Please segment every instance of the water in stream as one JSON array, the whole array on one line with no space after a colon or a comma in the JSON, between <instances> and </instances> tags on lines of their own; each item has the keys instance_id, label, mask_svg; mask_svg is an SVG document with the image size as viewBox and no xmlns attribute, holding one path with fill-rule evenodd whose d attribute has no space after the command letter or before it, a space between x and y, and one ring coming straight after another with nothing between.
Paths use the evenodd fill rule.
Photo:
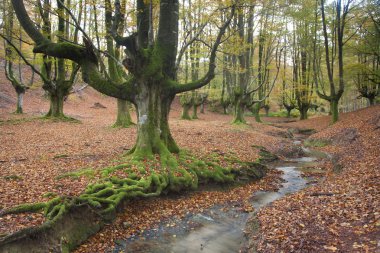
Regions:
<instances>
[{"instance_id":1,"label":"water in stream","mask_svg":"<svg viewBox=\"0 0 380 253\"><path fill-rule=\"evenodd\" d=\"M189 215L183 219L172 221L176 226L168 226L168 223L161 224L159 228L144 232L142 236L117 241L113 252L142 252L165 253L173 252L178 253L194 253L198 252L203 253L225 253L238 252L244 239L243 231L249 215L241 211L238 206L215 206L201 213ZM312 157L304 157L296 159L292 159L277 165L275 168L283 172L282 178L284 181L278 192L257 192L253 195L251 203L255 209L258 209L284 196L284 195L298 191L307 186L308 180L301 177L301 173L300 168L307 167L315 163L316 158Z\"/></svg>"}]
</instances>

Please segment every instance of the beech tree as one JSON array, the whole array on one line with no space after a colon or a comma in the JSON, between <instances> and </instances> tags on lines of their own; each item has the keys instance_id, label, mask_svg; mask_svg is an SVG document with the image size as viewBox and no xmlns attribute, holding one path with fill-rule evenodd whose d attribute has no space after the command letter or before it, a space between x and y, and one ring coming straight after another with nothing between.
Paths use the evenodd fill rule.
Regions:
<instances>
[{"instance_id":1,"label":"beech tree","mask_svg":"<svg viewBox=\"0 0 380 253\"><path fill-rule=\"evenodd\" d=\"M295 5L296 10L292 12L294 33L293 34L292 56L293 74L293 84L295 88L295 95L297 103L297 108L299 111L301 120L308 118L308 111L311 106L314 89L313 71L312 67L313 57L313 40L311 39L316 31L317 21L314 17L316 6L315 2L303 1Z\"/></svg>"},{"instance_id":2,"label":"beech tree","mask_svg":"<svg viewBox=\"0 0 380 253\"><path fill-rule=\"evenodd\" d=\"M285 26L284 41L283 59L282 80L281 102L282 103L279 103L286 109L287 113L287 117L290 118L291 116L291 111L296 108L296 103L297 103L295 95L295 90L294 83L289 81L287 75L287 62L288 38L287 39L288 34L288 30ZM285 23L287 23L287 19L285 17Z\"/></svg>"},{"instance_id":3,"label":"beech tree","mask_svg":"<svg viewBox=\"0 0 380 253\"><path fill-rule=\"evenodd\" d=\"M350 76L354 81L356 87L360 95L358 98L367 98L369 105L374 105L376 97L380 95L380 40L379 42L380 34L380 7L376 1L369 1L366 6L363 6L362 15L360 15L362 18L361 22L357 22L357 34L350 45L353 49L354 53L357 57L357 63L351 66L349 71Z\"/></svg>"},{"instance_id":4,"label":"beech tree","mask_svg":"<svg viewBox=\"0 0 380 253\"><path fill-rule=\"evenodd\" d=\"M257 69L255 79L256 84L252 98L251 105L248 106L252 113L254 114L256 122L262 122L259 112L261 108L264 108L267 115L269 111L269 103L268 98L277 80L279 73L281 62L282 51L283 49L279 39L282 35L283 31L282 26L283 26L282 22L278 22L276 8L273 8L273 5L279 4L274 1L269 1L264 3L261 11L261 15L259 23L260 28L257 41L258 46ZM274 68L274 72L270 70Z\"/></svg>"},{"instance_id":5,"label":"beech tree","mask_svg":"<svg viewBox=\"0 0 380 253\"><path fill-rule=\"evenodd\" d=\"M108 57L108 77L115 82L122 82L125 77L124 69L118 64L121 60L121 54L120 45L114 43L111 32L112 28L112 5L110 0L105 0L105 18L106 40L106 46ZM128 127L133 124L130 113L130 103L126 100L117 98L117 116L116 121L113 126L116 127ZM120 34L124 31L125 26L125 22L126 0L122 0L120 3L120 10L119 10L121 22L118 23L114 29Z\"/></svg>"},{"instance_id":6,"label":"beech tree","mask_svg":"<svg viewBox=\"0 0 380 253\"><path fill-rule=\"evenodd\" d=\"M330 108L332 116L332 123L338 122L339 112L338 107L339 101L343 94L345 85L344 76L343 53L345 27L347 23L347 16L350 10L350 6L353 0L348 0L344 4L342 0L334 1L334 13L335 17L332 18L330 30L332 36L329 36L328 24L328 20L325 9L325 0L321 0L320 5L322 20L323 37L325 53L325 61L328 79L329 89L329 96L327 93L328 91L324 88L323 84L319 83L319 80L316 76L318 75L316 69L316 58L315 56L314 63L316 91L320 98L327 100L330 104ZM337 53L338 59L338 84L336 87L336 81L334 77L334 70L336 55Z\"/></svg>"},{"instance_id":7,"label":"beech tree","mask_svg":"<svg viewBox=\"0 0 380 253\"><path fill-rule=\"evenodd\" d=\"M100 92L113 97L129 101L135 105L138 118L137 126L138 130L136 144L132 150L133 156L141 158L157 154L164 158L173 153L178 153L179 149L170 132L168 121L170 106L176 94L200 88L210 82L214 76L216 52L218 47L234 13L233 5L225 22L221 25L211 49L208 65L208 72L198 80L183 84L176 81L177 68L176 70L178 37L179 5L178 1L159 0L160 11L157 32L155 37L152 16L152 3L148 1L137 0L136 9L136 19L138 26L134 33L126 37L118 33L117 28L121 21L120 0L115 0L115 14L111 29L111 34L116 43L124 47L126 56L123 62L124 67L129 71L126 80L113 80L106 77L99 71L99 60L93 44L89 38L84 35L84 45L80 45L67 41L61 41L55 42L43 35L30 18L25 8L24 1L12 0L15 11L21 25L35 43L34 53L42 53L54 57L71 60L79 64L82 70L83 80Z\"/></svg>"},{"instance_id":8,"label":"beech tree","mask_svg":"<svg viewBox=\"0 0 380 253\"><path fill-rule=\"evenodd\" d=\"M3 11L4 23L4 35L0 33L0 36L4 39L5 61L4 65L6 78L10 81L17 94L17 103L15 113L18 114L23 114L23 98L26 91L33 82L34 78L34 72L32 72L32 76L28 85L23 79L22 67L20 63L18 66L19 70L18 77L15 73L14 68L14 61L17 60L16 55L18 51L21 55L22 38L20 31L19 38L19 48L16 47L14 37L14 32L16 29L14 22L14 18L13 9L11 5L9 5L7 1L4 1Z\"/></svg>"},{"instance_id":9,"label":"beech tree","mask_svg":"<svg viewBox=\"0 0 380 253\"><path fill-rule=\"evenodd\" d=\"M54 55L45 54L44 52L40 76L43 81L43 89L48 92L50 103L50 107L46 117L51 118L57 118L64 119L68 118L64 115L63 108L65 98L69 95L79 70L80 65L68 61L64 58L56 57L51 57ZM68 12L65 11L63 2L58 1L57 4L58 26L58 33L52 33L52 26L51 15L52 9L50 0L44 0L42 5L40 1L37 1L38 10L42 20L42 24L43 36L50 40L54 39L58 41L57 43L62 43L70 38L68 22L69 16ZM75 31L73 38L73 43L77 43L78 39L78 31Z\"/></svg>"}]
</instances>

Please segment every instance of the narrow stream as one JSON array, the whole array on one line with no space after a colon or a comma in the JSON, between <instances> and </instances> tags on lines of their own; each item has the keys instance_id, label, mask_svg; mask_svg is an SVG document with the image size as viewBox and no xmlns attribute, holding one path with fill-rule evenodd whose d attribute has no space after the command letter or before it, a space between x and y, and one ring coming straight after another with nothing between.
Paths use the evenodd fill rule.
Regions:
<instances>
[{"instance_id":1,"label":"narrow stream","mask_svg":"<svg viewBox=\"0 0 380 253\"><path fill-rule=\"evenodd\" d=\"M122 252L142 252L165 253L173 252L176 253L196 252L205 253L225 253L238 252L244 240L244 236L243 231L248 218L249 214L242 212L239 206L215 206L201 213L189 215L181 220L174 220L161 224L158 229L154 229L144 232L143 235L130 238L126 240L122 239L116 241L115 248L111 253ZM315 165L317 158L313 157L302 157L295 159L291 159L287 161L282 161L274 165L274 168L283 172L282 178L283 182L278 192L268 192L260 191L253 194L252 199L252 205L256 210L286 195L300 190L307 186L308 180L301 177L301 169ZM177 224L174 226L168 226L168 224Z\"/></svg>"}]
</instances>

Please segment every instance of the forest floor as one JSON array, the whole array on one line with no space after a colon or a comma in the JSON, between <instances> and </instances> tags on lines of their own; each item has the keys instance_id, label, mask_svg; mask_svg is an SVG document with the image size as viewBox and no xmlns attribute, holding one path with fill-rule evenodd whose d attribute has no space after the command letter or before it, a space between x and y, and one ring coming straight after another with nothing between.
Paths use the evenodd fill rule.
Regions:
<instances>
[{"instance_id":1,"label":"forest floor","mask_svg":"<svg viewBox=\"0 0 380 253\"><path fill-rule=\"evenodd\" d=\"M329 145L318 149L333 154L333 163L326 161L327 177L317 184L291 196L284 198L259 211L260 236L252 239L258 246L260 252L298 251L303 252L373 252L379 249L379 190L380 107L378 106L342 116L342 121L330 128L328 116L300 122L288 122L284 119L266 118L267 124L258 124L250 117L248 126L232 126L232 116L208 112L199 115L200 119L189 121L180 120L180 108L177 101L173 105L169 123L174 137L180 147L200 156L213 152L231 152L244 161L253 161L259 157L259 150L253 146L265 146L270 152L286 156L294 153L293 140L286 138L289 128L312 128L319 131L310 138L317 139L330 139ZM88 184L97 180L96 175L84 174L76 178L62 176L72 172L94 170L117 164L120 157L133 146L136 136L136 126L125 129L112 128L116 115L116 101L87 88L83 93L71 95L65 103L64 112L81 122L60 122L39 119L48 109L48 101L39 89L28 91L25 96L25 114L20 116L11 113L15 105L15 98L11 88L0 82L0 210L23 203L46 201L52 193L60 195L78 196ZM187 192L175 197L165 197L131 201L112 224L108 225L78 248L76 252L102 252L112 247L117 238L141 234L144 230L158 226L160 222L208 208L214 205L229 202L240 202L243 210L247 212L252 210L247 202L254 192L260 190L275 190L280 185L278 172L271 170L265 178L247 185L223 191L211 190ZM31 226L40 225L44 220L42 213L22 215L7 215L0 218L0 236ZM311 193L328 193L328 195L311 196ZM101 103L105 108L94 107L94 103ZM339 173L333 172L339 168Z\"/></svg>"},{"instance_id":2,"label":"forest floor","mask_svg":"<svg viewBox=\"0 0 380 253\"><path fill-rule=\"evenodd\" d=\"M330 118L324 117L286 124L290 127L303 127L316 129L318 132L309 137L310 143L321 147L312 147L332 155L331 163L326 167L327 174L324 180L297 193L287 196L260 210L258 216L260 228L256 237L252 238L257 245L258 252L380 252L380 105L341 115L341 120L332 126L328 124Z\"/></svg>"}]
</instances>

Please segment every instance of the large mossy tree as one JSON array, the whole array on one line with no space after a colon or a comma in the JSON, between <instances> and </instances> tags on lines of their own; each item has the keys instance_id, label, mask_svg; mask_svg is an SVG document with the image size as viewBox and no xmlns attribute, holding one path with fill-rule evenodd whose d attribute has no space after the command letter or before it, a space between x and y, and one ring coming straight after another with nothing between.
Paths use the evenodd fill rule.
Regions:
<instances>
[{"instance_id":1,"label":"large mossy tree","mask_svg":"<svg viewBox=\"0 0 380 253\"><path fill-rule=\"evenodd\" d=\"M137 113L137 127L138 131L136 143L132 151L136 158L148 157L157 154L166 157L171 153L178 153L179 149L170 132L168 118L171 104L176 94L200 88L210 82L214 76L216 52L218 47L234 13L234 7L221 9L228 11L226 21L221 25L211 48L207 73L198 80L189 83L181 84L176 81L177 70L176 68L178 39L179 1L159 0L159 17L156 34L153 29L152 10L149 1L137 0L136 9L137 16L136 21L138 25L135 32L129 36L124 37L117 32L118 23L121 22L120 2L116 0L111 34L116 43L124 48L126 57L123 62L129 76L120 81L107 78L99 69L99 54L88 37L84 36L84 46L66 41L53 42L41 33L30 18L23 1L11 0L15 11L21 25L35 43L34 52L43 54L53 57L72 60L81 66L84 81L100 92L113 97L129 101L135 105Z\"/></svg>"}]
</instances>

